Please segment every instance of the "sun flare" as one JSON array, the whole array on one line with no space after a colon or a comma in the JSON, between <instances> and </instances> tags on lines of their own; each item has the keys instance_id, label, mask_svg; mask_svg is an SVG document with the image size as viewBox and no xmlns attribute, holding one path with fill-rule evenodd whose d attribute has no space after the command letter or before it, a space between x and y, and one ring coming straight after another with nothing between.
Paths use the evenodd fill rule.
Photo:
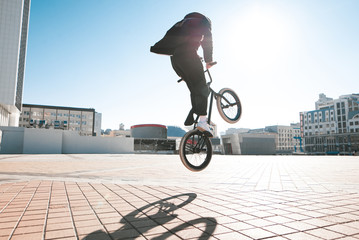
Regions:
<instances>
[{"instance_id":1,"label":"sun flare","mask_svg":"<svg viewBox=\"0 0 359 240\"><path fill-rule=\"evenodd\" d=\"M281 58L287 54L289 43L290 32L286 22L282 20L277 12L272 8L261 6L255 6L238 19L233 27L232 46L237 46L232 48L238 53L236 54L245 57L245 63L247 68L260 69L265 69L272 68Z\"/></svg>"}]
</instances>

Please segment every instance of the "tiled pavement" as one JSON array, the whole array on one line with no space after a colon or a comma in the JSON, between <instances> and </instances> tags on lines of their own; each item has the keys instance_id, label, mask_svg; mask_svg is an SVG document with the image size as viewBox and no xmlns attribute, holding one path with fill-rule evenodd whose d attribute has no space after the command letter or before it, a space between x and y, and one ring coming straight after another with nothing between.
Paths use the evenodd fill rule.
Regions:
<instances>
[{"instance_id":1,"label":"tiled pavement","mask_svg":"<svg viewBox=\"0 0 359 240\"><path fill-rule=\"evenodd\" d=\"M359 239L359 157L265 156L215 156L207 169L198 173L192 173L182 166L178 156L156 155L0 155L0 239L128 239L304 239Z\"/></svg>"}]
</instances>

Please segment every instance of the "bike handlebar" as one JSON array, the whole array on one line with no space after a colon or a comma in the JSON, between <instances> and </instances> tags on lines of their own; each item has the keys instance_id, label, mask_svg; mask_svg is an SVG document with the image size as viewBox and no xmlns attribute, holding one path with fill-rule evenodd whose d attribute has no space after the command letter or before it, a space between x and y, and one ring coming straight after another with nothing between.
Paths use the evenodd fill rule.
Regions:
<instances>
[{"instance_id":1,"label":"bike handlebar","mask_svg":"<svg viewBox=\"0 0 359 240\"><path fill-rule=\"evenodd\" d=\"M215 62L212 62L208 64L211 66L213 66L217 64L216 60ZM179 83L184 80L183 79L183 78L180 79L176 81ZM209 73L209 71L208 71L209 69L207 69L203 72L208 72Z\"/></svg>"}]
</instances>

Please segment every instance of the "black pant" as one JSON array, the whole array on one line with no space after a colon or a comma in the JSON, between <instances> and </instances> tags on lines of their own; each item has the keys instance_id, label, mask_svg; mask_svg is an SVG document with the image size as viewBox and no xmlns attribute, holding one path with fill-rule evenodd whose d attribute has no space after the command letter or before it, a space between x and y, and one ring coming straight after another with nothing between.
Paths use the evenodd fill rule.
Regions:
<instances>
[{"instance_id":1,"label":"black pant","mask_svg":"<svg viewBox=\"0 0 359 240\"><path fill-rule=\"evenodd\" d=\"M171 58L172 67L176 71L177 75L184 79L190 91L191 95L191 101L192 107L191 112L192 112L198 115L207 115L207 106L209 91L209 89L206 83L203 66L200 58L195 51L183 51L185 52L175 53Z\"/></svg>"}]
</instances>

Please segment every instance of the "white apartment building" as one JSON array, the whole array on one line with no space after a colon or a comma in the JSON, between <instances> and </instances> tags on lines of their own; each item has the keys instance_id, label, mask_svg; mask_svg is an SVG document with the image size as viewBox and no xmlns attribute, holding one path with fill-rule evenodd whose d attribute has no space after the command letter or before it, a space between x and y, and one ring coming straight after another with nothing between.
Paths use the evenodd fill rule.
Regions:
<instances>
[{"instance_id":1,"label":"white apartment building","mask_svg":"<svg viewBox=\"0 0 359 240\"><path fill-rule=\"evenodd\" d=\"M302 137L305 138L306 151L310 153L323 154L351 154L352 151L358 151L359 147L358 143L359 137L359 94L342 95L337 99L328 98L323 94L319 94L319 100L315 103L316 109L311 111L301 112L300 114Z\"/></svg>"},{"instance_id":2,"label":"white apartment building","mask_svg":"<svg viewBox=\"0 0 359 240\"><path fill-rule=\"evenodd\" d=\"M25 63L28 31L30 7L30 0L1 0L0 3L0 126L18 126L18 122L22 104L23 87L25 68Z\"/></svg>"},{"instance_id":3,"label":"white apartment building","mask_svg":"<svg viewBox=\"0 0 359 240\"><path fill-rule=\"evenodd\" d=\"M304 112L301 113L303 124L303 130L304 136L334 134L350 133L359 132L359 94L353 94L340 96L339 99L326 98L325 94L320 94L320 99L316 103L316 110Z\"/></svg>"}]
</instances>

